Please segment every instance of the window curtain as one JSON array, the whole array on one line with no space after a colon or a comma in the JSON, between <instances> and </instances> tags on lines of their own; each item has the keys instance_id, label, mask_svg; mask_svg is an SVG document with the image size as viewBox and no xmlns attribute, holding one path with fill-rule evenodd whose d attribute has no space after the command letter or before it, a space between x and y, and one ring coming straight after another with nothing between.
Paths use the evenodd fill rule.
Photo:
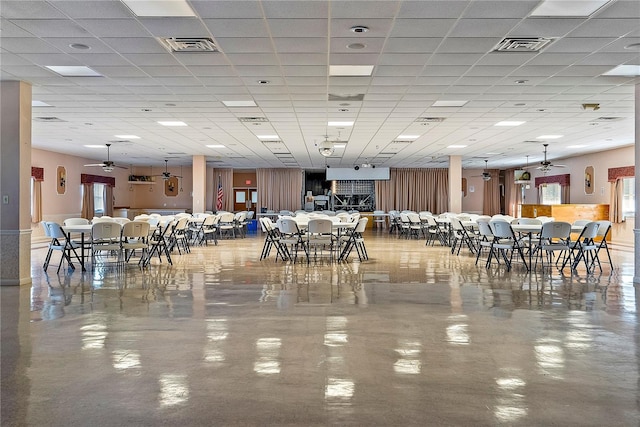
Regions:
<instances>
[{"instance_id":1,"label":"window curtain","mask_svg":"<svg viewBox=\"0 0 640 427\"><path fill-rule=\"evenodd\" d=\"M613 223L620 223L624 222L623 209L622 203L623 199L623 179L617 179L611 182L610 213L610 221Z\"/></svg>"},{"instance_id":2,"label":"window curtain","mask_svg":"<svg viewBox=\"0 0 640 427\"><path fill-rule=\"evenodd\" d=\"M390 180L375 180L375 205L377 210L398 210L429 211L435 214L448 211L449 205L449 196L448 169L425 169L403 168L391 168L390 173Z\"/></svg>"},{"instance_id":3,"label":"window curtain","mask_svg":"<svg viewBox=\"0 0 640 427\"><path fill-rule=\"evenodd\" d=\"M493 215L501 213L500 210L500 197L499 174L499 170L491 169L487 171L492 178L488 181L484 181L483 206L483 215Z\"/></svg>"},{"instance_id":4,"label":"window curtain","mask_svg":"<svg viewBox=\"0 0 640 427\"><path fill-rule=\"evenodd\" d=\"M275 211L286 210L296 211L302 208L303 174L302 169L256 169L256 175L258 198L258 207L264 207Z\"/></svg>"},{"instance_id":5,"label":"window curtain","mask_svg":"<svg viewBox=\"0 0 640 427\"><path fill-rule=\"evenodd\" d=\"M233 169L217 169L213 168L213 202L212 211L216 211L217 196L219 180L221 180L223 192L222 205L222 210L225 211L232 212L234 209L233 177Z\"/></svg>"},{"instance_id":6,"label":"window curtain","mask_svg":"<svg viewBox=\"0 0 640 427\"><path fill-rule=\"evenodd\" d=\"M43 217L42 212L42 181L34 178L33 181L32 208L33 207L32 217L31 219L33 223L37 223L42 221Z\"/></svg>"},{"instance_id":7,"label":"window curtain","mask_svg":"<svg viewBox=\"0 0 640 427\"><path fill-rule=\"evenodd\" d=\"M81 217L91 220L95 214L94 204L93 187L93 183L83 183L82 186L83 193L82 198Z\"/></svg>"},{"instance_id":8,"label":"window curtain","mask_svg":"<svg viewBox=\"0 0 640 427\"><path fill-rule=\"evenodd\" d=\"M505 194L506 214L515 217L519 217L520 211L519 206L523 203L522 196L522 189L521 184L515 184L515 169L510 169L505 171Z\"/></svg>"},{"instance_id":9,"label":"window curtain","mask_svg":"<svg viewBox=\"0 0 640 427\"><path fill-rule=\"evenodd\" d=\"M623 207L624 178L633 178L635 175L635 166L624 166L626 167L610 168L608 170L608 180L611 184L610 199L610 221L614 223L619 223L624 222Z\"/></svg>"},{"instance_id":10,"label":"window curtain","mask_svg":"<svg viewBox=\"0 0 640 427\"><path fill-rule=\"evenodd\" d=\"M109 185L105 185L104 188L104 192L103 196L104 200L104 215L109 216L113 216L113 187Z\"/></svg>"},{"instance_id":11,"label":"window curtain","mask_svg":"<svg viewBox=\"0 0 640 427\"><path fill-rule=\"evenodd\" d=\"M567 185L566 185L562 183L560 185L560 190L561 204L569 204L570 202L570 187L567 182Z\"/></svg>"}]
</instances>

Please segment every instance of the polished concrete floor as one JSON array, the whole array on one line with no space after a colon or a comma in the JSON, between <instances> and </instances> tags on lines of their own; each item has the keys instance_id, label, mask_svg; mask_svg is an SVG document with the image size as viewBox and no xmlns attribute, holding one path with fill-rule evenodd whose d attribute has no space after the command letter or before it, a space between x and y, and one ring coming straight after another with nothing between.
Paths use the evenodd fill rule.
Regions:
<instances>
[{"instance_id":1,"label":"polished concrete floor","mask_svg":"<svg viewBox=\"0 0 640 427\"><path fill-rule=\"evenodd\" d=\"M604 264L604 273L526 272L518 265L509 273L502 267L476 266L470 254L451 255L446 247L425 247L424 241L399 239L381 232L365 236L370 260L339 263L283 263L272 258L259 262L262 236L220 241L219 246L195 247L190 255L174 256L174 266L156 262L143 272L133 264L119 274L98 269L94 273L42 271L45 249L32 250L33 286L2 289L2 426L325 426L413 425L422 426L640 426L640 329L633 283L633 252L613 250L614 268Z\"/></svg>"}]
</instances>

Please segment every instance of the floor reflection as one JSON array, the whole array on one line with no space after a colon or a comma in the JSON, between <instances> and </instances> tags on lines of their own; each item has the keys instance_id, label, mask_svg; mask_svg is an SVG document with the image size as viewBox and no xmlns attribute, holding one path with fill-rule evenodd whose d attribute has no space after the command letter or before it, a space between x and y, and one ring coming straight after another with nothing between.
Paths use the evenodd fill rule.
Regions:
<instances>
[{"instance_id":1,"label":"floor reflection","mask_svg":"<svg viewBox=\"0 0 640 427\"><path fill-rule=\"evenodd\" d=\"M291 263L273 260L257 261L263 244L260 237L221 241L218 246L194 247L190 255L175 255L173 266L155 261L145 270L131 264L118 274L104 270L45 274L41 269L44 250L33 251L33 285L24 291L24 318L15 323L19 347L28 342L28 350L21 353L30 367L19 372L30 386L22 390L24 425L177 425L188 415L193 425L423 425L426 419L444 425L523 425L576 424L587 418L595 425L634 425L640 420L638 382L639 369L636 292L632 285L633 253L613 251L615 267L590 275L580 270L575 274L528 272L516 265L510 273L503 267L486 269L469 254L451 255L447 247L425 247L424 242L380 234L366 238L370 261ZM62 408L51 396L66 396Z\"/></svg>"}]
</instances>

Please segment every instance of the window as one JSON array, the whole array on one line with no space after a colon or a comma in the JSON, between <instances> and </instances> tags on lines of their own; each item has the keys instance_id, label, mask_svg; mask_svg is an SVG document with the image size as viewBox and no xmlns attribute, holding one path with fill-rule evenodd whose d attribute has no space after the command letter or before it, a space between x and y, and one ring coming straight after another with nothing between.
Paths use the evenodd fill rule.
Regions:
<instances>
[{"instance_id":1,"label":"window","mask_svg":"<svg viewBox=\"0 0 640 427\"><path fill-rule=\"evenodd\" d=\"M104 190L105 184L94 183L93 187L94 195L94 212L97 214L103 214L105 209L104 200Z\"/></svg>"},{"instance_id":2,"label":"window","mask_svg":"<svg viewBox=\"0 0 640 427\"><path fill-rule=\"evenodd\" d=\"M623 193L622 208L623 216L627 217L635 215L635 180L634 176L629 178L623 178Z\"/></svg>"},{"instance_id":3,"label":"window","mask_svg":"<svg viewBox=\"0 0 640 427\"><path fill-rule=\"evenodd\" d=\"M559 183L550 183L546 184L542 184L540 192L540 203L546 205L561 204L561 187Z\"/></svg>"}]
</instances>

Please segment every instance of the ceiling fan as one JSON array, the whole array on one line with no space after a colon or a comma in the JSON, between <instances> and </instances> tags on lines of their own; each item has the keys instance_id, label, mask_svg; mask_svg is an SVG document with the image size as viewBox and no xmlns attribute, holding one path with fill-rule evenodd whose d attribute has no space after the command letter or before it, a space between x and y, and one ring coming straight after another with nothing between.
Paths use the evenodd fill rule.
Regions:
<instances>
[{"instance_id":1,"label":"ceiling fan","mask_svg":"<svg viewBox=\"0 0 640 427\"><path fill-rule=\"evenodd\" d=\"M112 145L108 143L106 144L107 148L107 160L102 162L103 163L87 164L83 166L99 167L97 166L102 167L102 169L106 172L111 172L116 168L128 169L127 167L121 166L116 165L113 161L110 160L110 145Z\"/></svg>"},{"instance_id":2,"label":"ceiling fan","mask_svg":"<svg viewBox=\"0 0 640 427\"><path fill-rule=\"evenodd\" d=\"M163 172L159 175L152 175L161 177L165 180L172 178L170 177L182 178L182 176L175 175L170 173L168 170L168 161L169 160L165 159L165 171Z\"/></svg>"},{"instance_id":3,"label":"ceiling fan","mask_svg":"<svg viewBox=\"0 0 640 427\"><path fill-rule=\"evenodd\" d=\"M485 168L481 175L476 175L473 177L483 177L481 178L485 181L487 181L491 180L491 175L488 171L488 160L485 159Z\"/></svg>"},{"instance_id":4,"label":"ceiling fan","mask_svg":"<svg viewBox=\"0 0 640 427\"><path fill-rule=\"evenodd\" d=\"M556 164L552 164L551 161L547 160L547 149L548 143L543 143L544 149L544 159L540 164L539 166L528 166L524 168L526 169L531 168L535 168L542 171L544 173L548 172L554 167L566 167L566 165Z\"/></svg>"}]
</instances>

